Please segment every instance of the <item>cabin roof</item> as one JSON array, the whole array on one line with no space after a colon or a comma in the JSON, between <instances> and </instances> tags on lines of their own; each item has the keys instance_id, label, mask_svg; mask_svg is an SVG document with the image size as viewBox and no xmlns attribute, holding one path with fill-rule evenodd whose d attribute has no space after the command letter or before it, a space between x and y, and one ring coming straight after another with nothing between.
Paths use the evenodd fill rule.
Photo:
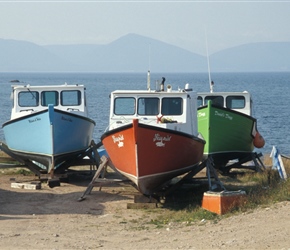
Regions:
<instances>
[{"instance_id":1,"label":"cabin roof","mask_svg":"<svg viewBox=\"0 0 290 250\"><path fill-rule=\"evenodd\" d=\"M183 90L177 91L178 90L167 91L143 90L116 90L110 93L114 94L131 95L131 96L134 95L170 95L174 96L178 95L178 96L182 95L186 95L190 93L197 93L193 91L188 92Z\"/></svg>"},{"instance_id":2,"label":"cabin roof","mask_svg":"<svg viewBox=\"0 0 290 250\"><path fill-rule=\"evenodd\" d=\"M211 92L213 93L207 92L199 92L196 94L203 96L216 96L218 95L226 97L225 96L239 95L246 96L250 96L250 93L247 91L243 91L241 92Z\"/></svg>"},{"instance_id":3,"label":"cabin roof","mask_svg":"<svg viewBox=\"0 0 290 250\"><path fill-rule=\"evenodd\" d=\"M84 87L84 85L80 84L72 84L52 85L31 85L27 84L29 85L12 85L12 88L15 90L29 89L32 90L32 89L36 91L52 90L77 89L83 89Z\"/></svg>"}]
</instances>

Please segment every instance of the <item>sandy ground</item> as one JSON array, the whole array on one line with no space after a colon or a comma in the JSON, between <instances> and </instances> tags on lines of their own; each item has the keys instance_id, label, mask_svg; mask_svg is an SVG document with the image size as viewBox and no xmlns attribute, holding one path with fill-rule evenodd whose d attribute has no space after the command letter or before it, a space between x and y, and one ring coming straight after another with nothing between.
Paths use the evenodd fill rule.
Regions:
<instances>
[{"instance_id":1,"label":"sandy ground","mask_svg":"<svg viewBox=\"0 0 290 250\"><path fill-rule=\"evenodd\" d=\"M151 209L147 210L141 209L127 209L127 204L133 202L133 196L137 191L128 184L112 184L104 186L100 192L98 187L94 187L91 193L82 202L78 201L86 189L92 177L71 180L67 183L62 182L60 187L49 188L44 181L40 190L19 189L11 187L11 182L31 181L32 177L0 175L0 249L290 249L290 202L284 202L268 207L260 208L253 211L229 217L224 215L219 221L200 221L190 225L183 223L171 223L160 228L149 222L162 208Z\"/></svg>"}]
</instances>

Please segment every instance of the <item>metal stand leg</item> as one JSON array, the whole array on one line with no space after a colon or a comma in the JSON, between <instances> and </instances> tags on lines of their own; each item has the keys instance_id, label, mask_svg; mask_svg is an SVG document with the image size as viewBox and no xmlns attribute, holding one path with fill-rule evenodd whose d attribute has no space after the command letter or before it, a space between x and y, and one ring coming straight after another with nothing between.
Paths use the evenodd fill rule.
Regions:
<instances>
[{"instance_id":1,"label":"metal stand leg","mask_svg":"<svg viewBox=\"0 0 290 250\"><path fill-rule=\"evenodd\" d=\"M226 190L222 183L218 177L216 170L215 170L213 161L211 157L208 157L206 164L207 177L208 177L209 190L213 191L216 190ZM214 178L216 182L213 186L211 179L211 175L213 175Z\"/></svg>"}]
</instances>

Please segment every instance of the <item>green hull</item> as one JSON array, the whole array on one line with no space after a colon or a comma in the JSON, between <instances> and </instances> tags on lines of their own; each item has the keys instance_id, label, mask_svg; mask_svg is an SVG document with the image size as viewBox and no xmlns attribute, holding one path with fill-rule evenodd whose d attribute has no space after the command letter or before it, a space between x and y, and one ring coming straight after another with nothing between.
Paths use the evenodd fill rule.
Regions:
<instances>
[{"instance_id":1,"label":"green hull","mask_svg":"<svg viewBox=\"0 0 290 250\"><path fill-rule=\"evenodd\" d=\"M204 155L207 156L211 155L214 159L217 162L225 164L230 160L240 158L249 154L254 150L253 139L253 131L256 125L256 119L250 116L225 108L214 105L213 106L210 101L207 106L200 107L198 110L198 130L202 135L206 142L204 149Z\"/></svg>"}]
</instances>

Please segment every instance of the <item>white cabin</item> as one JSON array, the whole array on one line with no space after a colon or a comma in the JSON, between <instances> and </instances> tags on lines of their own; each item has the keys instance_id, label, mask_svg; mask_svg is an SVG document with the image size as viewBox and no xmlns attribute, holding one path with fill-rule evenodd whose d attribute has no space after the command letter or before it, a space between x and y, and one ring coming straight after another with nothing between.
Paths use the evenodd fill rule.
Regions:
<instances>
[{"instance_id":1,"label":"white cabin","mask_svg":"<svg viewBox=\"0 0 290 250\"><path fill-rule=\"evenodd\" d=\"M191 89L181 89L174 91L169 85L165 91L157 90L117 90L111 93L110 120L109 130L115 129L122 126L132 123L132 119L139 119L139 123L147 124L153 126L174 130L190 134L195 136L198 134L197 129L197 93L192 91Z\"/></svg>"},{"instance_id":2,"label":"white cabin","mask_svg":"<svg viewBox=\"0 0 290 250\"><path fill-rule=\"evenodd\" d=\"M88 113L86 104L85 89L84 85L71 85L65 84L63 85L54 85L36 86L24 85L26 86L14 85L12 87L12 91L11 96L13 104L11 115L11 119L15 119L21 117L37 112L42 111L47 109L49 104L54 105L54 108L60 110L67 112L75 113L87 117Z\"/></svg>"},{"instance_id":3,"label":"white cabin","mask_svg":"<svg viewBox=\"0 0 290 250\"><path fill-rule=\"evenodd\" d=\"M214 92L210 93L208 92L204 92L198 93L197 102L198 107L200 107L206 105L209 100L211 100L213 105L217 105L246 114L247 115L252 116L252 101L250 93L246 91L242 92Z\"/></svg>"}]
</instances>

